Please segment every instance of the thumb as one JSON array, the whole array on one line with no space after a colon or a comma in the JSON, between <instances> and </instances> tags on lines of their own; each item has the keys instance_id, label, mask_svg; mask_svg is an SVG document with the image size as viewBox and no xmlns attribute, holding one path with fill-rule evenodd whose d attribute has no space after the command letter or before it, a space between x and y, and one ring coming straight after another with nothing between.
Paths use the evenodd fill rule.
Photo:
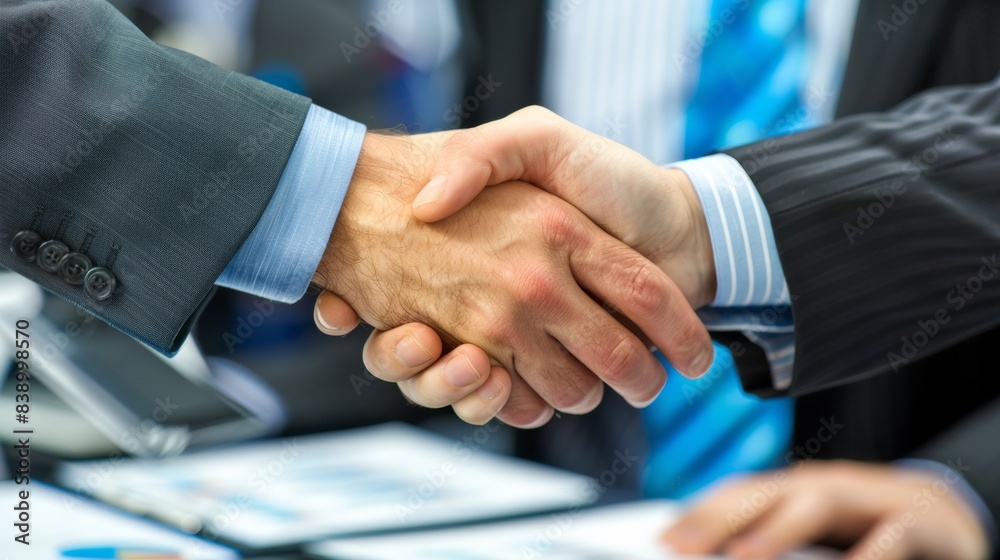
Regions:
<instances>
[{"instance_id":1,"label":"thumb","mask_svg":"<svg viewBox=\"0 0 1000 560\"><path fill-rule=\"evenodd\" d=\"M516 112L506 118L475 128L454 133L444 143L431 179L414 200L412 211L417 219L426 222L435 222L450 216L470 203L485 187L519 179L534 183L541 188L547 187L539 180L546 178L561 159L557 154L561 130L566 122L547 109L539 107L530 107Z\"/></svg>"},{"instance_id":2,"label":"thumb","mask_svg":"<svg viewBox=\"0 0 1000 560\"><path fill-rule=\"evenodd\" d=\"M336 294L324 290L317 299L314 311L314 320L319 330L325 334L335 336L343 336L354 330L360 323L360 318L350 305Z\"/></svg>"}]
</instances>

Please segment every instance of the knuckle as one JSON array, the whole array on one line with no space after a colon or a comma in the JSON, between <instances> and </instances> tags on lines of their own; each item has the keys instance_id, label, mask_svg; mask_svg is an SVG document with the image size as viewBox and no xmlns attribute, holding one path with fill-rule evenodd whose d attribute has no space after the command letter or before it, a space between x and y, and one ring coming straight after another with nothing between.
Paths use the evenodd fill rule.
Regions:
<instances>
[{"instance_id":1,"label":"knuckle","mask_svg":"<svg viewBox=\"0 0 1000 560\"><path fill-rule=\"evenodd\" d=\"M640 366L643 353L649 352L634 337L623 335L613 349L608 353L603 361L603 379L610 384L622 383L628 380L631 376Z\"/></svg>"},{"instance_id":2,"label":"knuckle","mask_svg":"<svg viewBox=\"0 0 1000 560\"><path fill-rule=\"evenodd\" d=\"M644 259L638 258L628 275L630 279L627 285L626 299L631 308L640 314L646 316L650 316L661 310L663 301L665 297L663 286L660 281L660 270Z\"/></svg>"},{"instance_id":3,"label":"knuckle","mask_svg":"<svg viewBox=\"0 0 1000 560\"><path fill-rule=\"evenodd\" d=\"M578 393L574 397L573 403L557 408L562 411L574 414L585 414L593 411L601 402L603 398L603 383L593 377L593 381L585 382L583 387L580 387Z\"/></svg>"},{"instance_id":4,"label":"knuckle","mask_svg":"<svg viewBox=\"0 0 1000 560\"><path fill-rule=\"evenodd\" d=\"M567 380L567 382L558 386L553 388L553 391L547 400L555 409L566 412L577 413L583 413L592 400L593 388L593 383L587 383L580 380L571 381Z\"/></svg>"},{"instance_id":5,"label":"knuckle","mask_svg":"<svg viewBox=\"0 0 1000 560\"><path fill-rule=\"evenodd\" d=\"M536 309L550 306L559 296L559 290L558 285L552 273L543 269L533 268L522 273L515 287L515 297L519 303L529 309Z\"/></svg>"},{"instance_id":6,"label":"knuckle","mask_svg":"<svg viewBox=\"0 0 1000 560\"><path fill-rule=\"evenodd\" d=\"M531 120L546 119L550 119L555 116L555 113L548 109L540 105L530 105L516 112L517 115Z\"/></svg>"},{"instance_id":7,"label":"knuckle","mask_svg":"<svg viewBox=\"0 0 1000 560\"><path fill-rule=\"evenodd\" d=\"M516 337L517 329L513 321L504 317L499 317L487 320L484 327L484 331L485 339L495 344L506 346L511 344Z\"/></svg>"},{"instance_id":8,"label":"knuckle","mask_svg":"<svg viewBox=\"0 0 1000 560\"><path fill-rule=\"evenodd\" d=\"M563 247L574 243L579 240L581 231L578 217L571 210L566 204L553 197L540 197L541 206L538 224L541 230L541 239L550 247Z\"/></svg>"}]
</instances>

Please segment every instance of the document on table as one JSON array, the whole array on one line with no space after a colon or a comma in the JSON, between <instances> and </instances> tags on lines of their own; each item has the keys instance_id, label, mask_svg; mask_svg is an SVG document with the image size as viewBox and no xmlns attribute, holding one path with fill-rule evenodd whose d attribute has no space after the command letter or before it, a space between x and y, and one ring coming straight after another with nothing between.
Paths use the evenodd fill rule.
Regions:
<instances>
[{"instance_id":1,"label":"document on table","mask_svg":"<svg viewBox=\"0 0 1000 560\"><path fill-rule=\"evenodd\" d=\"M109 467L104 461L66 463L59 471L59 483L70 489L91 493L100 499L246 549L263 550L316 541L327 537L460 523L550 511L591 502L597 497L596 483L589 478L487 452L480 447L491 435L487 428L470 427L468 438L453 441L403 424L388 424L362 429L204 451L161 460L119 460Z\"/></svg>"},{"instance_id":2,"label":"document on table","mask_svg":"<svg viewBox=\"0 0 1000 560\"><path fill-rule=\"evenodd\" d=\"M570 509L562 512L520 520L457 528L415 532L400 535L331 540L308 547L308 552L320 558L343 560L480 560L514 560L540 558L547 560L667 560L680 557L659 543L658 536L678 517L679 509L675 503L663 501L645 501L583 510ZM811 549L786 556L786 560L829 560L838 556L824 549Z\"/></svg>"},{"instance_id":3,"label":"document on table","mask_svg":"<svg viewBox=\"0 0 1000 560\"><path fill-rule=\"evenodd\" d=\"M64 560L77 559L100 560L235 560L240 556L234 551L203 540L79 497L32 481L31 485L18 485L11 481L0 482L0 501L8 515L5 541L0 548L19 560ZM11 541L10 529L16 537L23 535L22 529L27 529L27 536L20 541ZM16 523L26 523L26 527L9 526L12 519ZM29 492L26 500L22 500L20 492ZM28 504L25 510L22 501Z\"/></svg>"}]
</instances>

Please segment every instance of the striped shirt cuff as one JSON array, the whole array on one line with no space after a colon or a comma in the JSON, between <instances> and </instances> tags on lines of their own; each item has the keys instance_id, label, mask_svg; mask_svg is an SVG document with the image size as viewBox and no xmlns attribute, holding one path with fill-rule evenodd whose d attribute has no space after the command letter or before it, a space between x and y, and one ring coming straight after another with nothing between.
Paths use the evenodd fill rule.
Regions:
<instances>
[{"instance_id":1,"label":"striped shirt cuff","mask_svg":"<svg viewBox=\"0 0 1000 560\"><path fill-rule=\"evenodd\" d=\"M701 203L708 225L717 273L717 295L711 306L698 312L709 329L741 332L764 349L771 367L772 381L775 389L784 390L791 384L794 355L794 325L790 305L791 301L766 208L751 179L735 159L725 154L718 154L680 162L670 165L685 172L691 180Z\"/></svg>"},{"instance_id":2,"label":"striped shirt cuff","mask_svg":"<svg viewBox=\"0 0 1000 560\"><path fill-rule=\"evenodd\" d=\"M707 220L714 251L718 285L716 298L712 305L720 307L742 307L790 303L788 292L767 211L752 181L736 160L724 153L680 162L671 166L682 170L689 176L699 197Z\"/></svg>"},{"instance_id":3,"label":"striped shirt cuff","mask_svg":"<svg viewBox=\"0 0 1000 560\"><path fill-rule=\"evenodd\" d=\"M271 201L254 230L215 284L231 288L260 297L285 303L294 303L303 297L324 253L354 172L366 129L360 124L313 105L308 112L304 125Z\"/></svg>"}]
</instances>

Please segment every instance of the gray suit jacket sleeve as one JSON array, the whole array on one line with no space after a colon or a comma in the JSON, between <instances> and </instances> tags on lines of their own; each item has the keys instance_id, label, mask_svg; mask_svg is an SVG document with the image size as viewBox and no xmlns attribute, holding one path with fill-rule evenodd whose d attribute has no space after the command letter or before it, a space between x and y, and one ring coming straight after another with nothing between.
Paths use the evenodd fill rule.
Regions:
<instances>
[{"instance_id":1,"label":"gray suit jacket sleeve","mask_svg":"<svg viewBox=\"0 0 1000 560\"><path fill-rule=\"evenodd\" d=\"M177 350L220 275L252 231L269 202L296 141L309 106L309 100L214 66L193 56L154 44L104 0L0 0L0 80L4 84L0 105L0 263L91 312L130 335L168 354Z\"/></svg>"},{"instance_id":2,"label":"gray suit jacket sleeve","mask_svg":"<svg viewBox=\"0 0 1000 560\"><path fill-rule=\"evenodd\" d=\"M961 474L977 493L992 516L994 524L1000 519L1000 478L996 475L1000 466L1000 447L996 444L1000 432L1000 400L996 400L967 418L917 451L914 456L939 462L949 466ZM993 526L993 532L995 537L1000 527ZM1000 554L1000 550L994 550L994 556Z\"/></svg>"},{"instance_id":3,"label":"gray suit jacket sleeve","mask_svg":"<svg viewBox=\"0 0 1000 560\"><path fill-rule=\"evenodd\" d=\"M1000 184L1000 83L946 88L921 93L889 112L848 117L824 127L727 151L750 174L768 210L793 302L796 338L794 376L788 393L796 395L894 370L1000 324ZM745 388L764 394L770 392L770 377L765 368L740 365Z\"/></svg>"}]
</instances>

